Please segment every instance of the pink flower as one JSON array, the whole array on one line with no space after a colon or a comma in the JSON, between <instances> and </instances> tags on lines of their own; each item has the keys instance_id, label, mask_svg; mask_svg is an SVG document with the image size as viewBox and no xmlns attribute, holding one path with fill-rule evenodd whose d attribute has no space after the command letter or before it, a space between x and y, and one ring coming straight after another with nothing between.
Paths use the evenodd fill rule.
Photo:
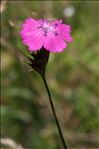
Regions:
<instances>
[{"instance_id":1,"label":"pink flower","mask_svg":"<svg viewBox=\"0 0 99 149\"><path fill-rule=\"evenodd\" d=\"M31 19L33 18L30 18L26 19L22 26L22 30L21 30L20 34L22 38L23 44L27 45L29 49L29 51L35 51L40 50L43 46L47 51L54 52L62 52L65 47L66 49L68 41L69 42L72 42L73 38L72 40L71 34L70 36L71 30L70 25L63 24L61 20L57 20L52 22L50 22L47 20L42 20L44 19L39 20Z\"/></svg>"}]
</instances>

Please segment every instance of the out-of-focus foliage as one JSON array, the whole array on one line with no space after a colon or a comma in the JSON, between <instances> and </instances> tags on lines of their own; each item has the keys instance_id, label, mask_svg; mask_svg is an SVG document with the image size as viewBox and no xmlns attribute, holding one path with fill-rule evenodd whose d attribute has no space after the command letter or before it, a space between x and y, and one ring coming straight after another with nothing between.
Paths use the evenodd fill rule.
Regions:
<instances>
[{"instance_id":1,"label":"out-of-focus foliage","mask_svg":"<svg viewBox=\"0 0 99 149\"><path fill-rule=\"evenodd\" d=\"M21 25L24 19L28 17L39 18L46 18L63 19L64 23L71 24L72 30L72 35L74 40L63 53L57 54L51 54L49 62L47 68L47 77L52 94L55 105L56 110L63 130L64 135L67 140L68 145L71 149L75 147L76 149L80 149L81 146L84 149L98 149L99 145L98 143L99 131L99 2L97 1L36 1L13 1L2 1L1 4L2 11L1 14L2 19L1 24L2 29L1 32L1 67L2 71L1 78L1 119L2 129L1 134L2 138L10 138L22 145L24 149L60 149L60 143L56 127L54 122L49 103L47 97L45 89L42 81L37 73L33 71L31 72L29 67L24 63L27 61L18 49L19 48L25 48L22 44L20 38L19 33ZM74 9L72 16L68 15L72 10Z\"/></svg>"}]
</instances>

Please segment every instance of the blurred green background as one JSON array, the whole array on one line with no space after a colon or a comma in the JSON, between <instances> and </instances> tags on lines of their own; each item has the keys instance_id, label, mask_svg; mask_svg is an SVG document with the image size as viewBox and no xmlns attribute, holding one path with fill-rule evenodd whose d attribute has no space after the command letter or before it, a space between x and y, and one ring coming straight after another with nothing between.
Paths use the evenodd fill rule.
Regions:
<instances>
[{"instance_id":1,"label":"blurred green background","mask_svg":"<svg viewBox=\"0 0 99 149\"><path fill-rule=\"evenodd\" d=\"M41 79L37 73L33 71L29 72L30 68L25 64L26 59L18 49L18 45L20 45L20 48L24 48L21 42L19 34L20 28L22 23L26 18L31 17L36 18L59 19L63 19L64 23L70 24L72 27L72 34L74 41L69 44L68 48L64 50L64 52L56 54L51 54L47 68L47 78L50 88L55 106L58 117L63 131L64 136L68 143L69 149L99 149L99 2L97 1L30 1L12 0L8 1L4 0L5 1L1 1L1 28L2 26L1 35L1 67L2 71L1 76L1 129L2 145L2 149L12 149L11 144L11 140L14 144L14 149L18 146L17 149L62 149L62 147L58 134L57 130L50 107L48 99L44 85ZM11 139L8 142L7 138Z\"/></svg>"}]
</instances>

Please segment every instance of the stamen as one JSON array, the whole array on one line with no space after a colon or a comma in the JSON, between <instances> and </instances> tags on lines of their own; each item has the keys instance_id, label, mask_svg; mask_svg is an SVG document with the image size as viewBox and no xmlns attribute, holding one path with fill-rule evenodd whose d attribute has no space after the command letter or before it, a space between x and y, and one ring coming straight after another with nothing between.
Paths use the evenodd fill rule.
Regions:
<instances>
[{"instance_id":1,"label":"stamen","mask_svg":"<svg viewBox=\"0 0 99 149\"><path fill-rule=\"evenodd\" d=\"M57 22L55 25L56 26L58 26Z\"/></svg>"},{"instance_id":2,"label":"stamen","mask_svg":"<svg viewBox=\"0 0 99 149\"><path fill-rule=\"evenodd\" d=\"M55 33L56 36L59 34Z\"/></svg>"}]
</instances>

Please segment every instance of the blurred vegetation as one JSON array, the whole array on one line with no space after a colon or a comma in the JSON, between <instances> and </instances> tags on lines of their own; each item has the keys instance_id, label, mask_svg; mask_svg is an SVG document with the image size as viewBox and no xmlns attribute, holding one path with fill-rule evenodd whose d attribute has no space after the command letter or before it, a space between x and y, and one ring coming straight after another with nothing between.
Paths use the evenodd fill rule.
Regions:
<instances>
[{"instance_id":1,"label":"blurred vegetation","mask_svg":"<svg viewBox=\"0 0 99 149\"><path fill-rule=\"evenodd\" d=\"M1 35L1 67L2 71L1 76L1 123L2 127L1 136L3 138L10 138L22 145L24 149L62 149L55 124L53 118L45 89L42 81L37 73L33 71L29 72L30 68L25 64L26 59L24 57L18 49L17 47L24 48L21 42L19 34L20 28L22 23L24 19L28 17L39 18L46 18L63 19L64 22L71 25L72 29L72 35L74 40L62 53L58 54L51 54L49 62L47 66L47 78L52 93L53 99L59 120L65 137L70 148L80 149L81 147L84 149L99 149L99 143L98 141L99 137L99 2L97 1L28 1L15 1L13 0L9 1L1 1L1 28L2 26ZM68 7L75 10L70 17L65 11Z\"/></svg>"}]
</instances>

